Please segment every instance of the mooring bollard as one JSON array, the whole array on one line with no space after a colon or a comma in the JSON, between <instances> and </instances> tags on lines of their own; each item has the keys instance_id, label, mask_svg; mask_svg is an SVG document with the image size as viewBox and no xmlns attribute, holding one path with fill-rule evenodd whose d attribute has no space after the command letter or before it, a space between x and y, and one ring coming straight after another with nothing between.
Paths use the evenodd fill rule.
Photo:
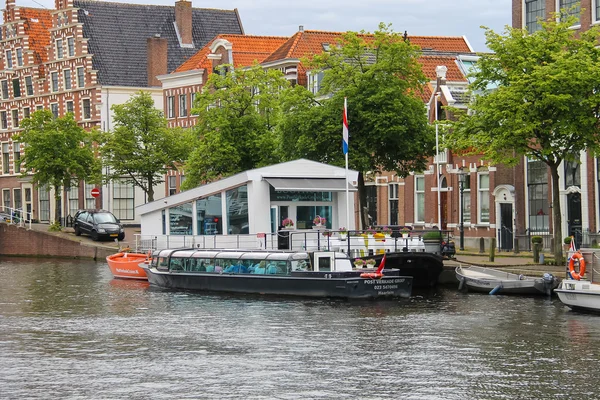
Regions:
<instances>
[{"instance_id":1,"label":"mooring bollard","mask_svg":"<svg viewBox=\"0 0 600 400\"><path fill-rule=\"evenodd\" d=\"M481 253L485 253L485 242L483 237L480 237L480 248L479 252Z\"/></svg>"},{"instance_id":2,"label":"mooring bollard","mask_svg":"<svg viewBox=\"0 0 600 400\"><path fill-rule=\"evenodd\" d=\"M491 238L490 243L491 241L490 245L489 260L490 262L494 262L496 246L496 238Z\"/></svg>"}]
</instances>

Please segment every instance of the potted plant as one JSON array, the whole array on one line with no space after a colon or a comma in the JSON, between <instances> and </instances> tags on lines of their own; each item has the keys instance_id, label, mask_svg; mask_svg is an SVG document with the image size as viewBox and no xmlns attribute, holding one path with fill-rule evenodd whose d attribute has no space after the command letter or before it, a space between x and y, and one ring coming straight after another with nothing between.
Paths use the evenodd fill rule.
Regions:
<instances>
[{"instance_id":1,"label":"potted plant","mask_svg":"<svg viewBox=\"0 0 600 400\"><path fill-rule=\"evenodd\" d=\"M294 225L294 223L292 219L290 218L285 218L282 222L284 229L293 229Z\"/></svg>"},{"instance_id":2,"label":"potted plant","mask_svg":"<svg viewBox=\"0 0 600 400\"><path fill-rule=\"evenodd\" d=\"M313 220L314 227L319 228L325 225L327 219L320 216L318 214Z\"/></svg>"},{"instance_id":3,"label":"potted plant","mask_svg":"<svg viewBox=\"0 0 600 400\"><path fill-rule=\"evenodd\" d=\"M423 243L424 243L425 251L430 253L439 254L441 250L442 235L442 231L430 231L424 233L422 237Z\"/></svg>"},{"instance_id":4,"label":"potted plant","mask_svg":"<svg viewBox=\"0 0 600 400\"><path fill-rule=\"evenodd\" d=\"M326 237L330 237L332 236L332 232L330 231L325 231L321 234Z\"/></svg>"},{"instance_id":5,"label":"potted plant","mask_svg":"<svg viewBox=\"0 0 600 400\"><path fill-rule=\"evenodd\" d=\"M390 227L386 226L384 226L381 231L387 238L391 237L392 231L392 229Z\"/></svg>"},{"instance_id":6,"label":"potted plant","mask_svg":"<svg viewBox=\"0 0 600 400\"><path fill-rule=\"evenodd\" d=\"M346 240L348 234L348 230L344 227L341 227L338 229L340 240Z\"/></svg>"},{"instance_id":7,"label":"potted plant","mask_svg":"<svg viewBox=\"0 0 600 400\"><path fill-rule=\"evenodd\" d=\"M401 234L403 238L409 238L410 236L410 231L407 227L403 227L400 231Z\"/></svg>"},{"instance_id":8,"label":"potted plant","mask_svg":"<svg viewBox=\"0 0 600 400\"><path fill-rule=\"evenodd\" d=\"M570 249L570 246L573 239L572 236L568 236L563 239L564 246L564 250L567 251Z\"/></svg>"},{"instance_id":9,"label":"potted plant","mask_svg":"<svg viewBox=\"0 0 600 400\"><path fill-rule=\"evenodd\" d=\"M543 242L543 240L542 236L532 236L531 238L531 242L534 244L539 244ZM570 244L570 239L569 242Z\"/></svg>"},{"instance_id":10,"label":"potted plant","mask_svg":"<svg viewBox=\"0 0 600 400\"><path fill-rule=\"evenodd\" d=\"M369 237L373 237L376 232L376 231L373 227L369 227L366 231L366 232L368 236Z\"/></svg>"},{"instance_id":11,"label":"potted plant","mask_svg":"<svg viewBox=\"0 0 600 400\"><path fill-rule=\"evenodd\" d=\"M359 258L354 260L354 266L357 268L364 268L365 266L365 262L364 260Z\"/></svg>"},{"instance_id":12,"label":"potted plant","mask_svg":"<svg viewBox=\"0 0 600 400\"><path fill-rule=\"evenodd\" d=\"M376 261L373 259L367 259L365 263L367 268L374 268L376 264Z\"/></svg>"}]
</instances>

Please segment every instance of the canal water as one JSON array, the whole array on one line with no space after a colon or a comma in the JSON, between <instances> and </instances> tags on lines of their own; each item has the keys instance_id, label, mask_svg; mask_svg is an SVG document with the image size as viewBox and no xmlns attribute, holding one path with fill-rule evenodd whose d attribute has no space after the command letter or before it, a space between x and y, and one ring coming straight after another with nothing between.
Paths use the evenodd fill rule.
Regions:
<instances>
[{"instance_id":1,"label":"canal water","mask_svg":"<svg viewBox=\"0 0 600 400\"><path fill-rule=\"evenodd\" d=\"M454 286L416 294L408 301L362 302L196 294L156 289L143 282L113 280L105 263L84 261L54 261L23 259L0 259L0 399L421 399L563 399L600 397L600 316L576 313L561 305L558 299L496 296L458 293Z\"/></svg>"}]
</instances>

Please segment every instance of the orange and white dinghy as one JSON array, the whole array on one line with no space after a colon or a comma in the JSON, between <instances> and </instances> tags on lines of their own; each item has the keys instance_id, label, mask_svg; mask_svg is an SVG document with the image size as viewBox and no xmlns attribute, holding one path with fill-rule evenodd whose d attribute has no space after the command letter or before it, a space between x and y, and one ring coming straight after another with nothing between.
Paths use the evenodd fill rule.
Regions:
<instances>
[{"instance_id":1,"label":"orange and white dinghy","mask_svg":"<svg viewBox=\"0 0 600 400\"><path fill-rule=\"evenodd\" d=\"M115 278L128 279L133 279L148 280L145 270L138 265L141 263L150 263L150 256L142 253L120 252L106 257L107 262L112 273Z\"/></svg>"}]
</instances>

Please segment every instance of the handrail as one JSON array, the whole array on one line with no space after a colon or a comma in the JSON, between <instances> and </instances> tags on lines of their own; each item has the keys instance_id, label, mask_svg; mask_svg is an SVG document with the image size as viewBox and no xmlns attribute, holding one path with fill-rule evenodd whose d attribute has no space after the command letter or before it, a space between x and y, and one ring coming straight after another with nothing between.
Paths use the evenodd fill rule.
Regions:
<instances>
[{"instance_id":1,"label":"handrail","mask_svg":"<svg viewBox=\"0 0 600 400\"><path fill-rule=\"evenodd\" d=\"M10 207L4 206L0 206L0 216L4 216L3 222L14 225L19 225L17 226L25 227L25 222L27 222L29 229L31 229L32 217L32 212L24 212L22 208L18 208L18 209ZM24 215L29 218L22 218L23 214ZM8 220L5 218L8 217Z\"/></svg>"}]
</instances>

